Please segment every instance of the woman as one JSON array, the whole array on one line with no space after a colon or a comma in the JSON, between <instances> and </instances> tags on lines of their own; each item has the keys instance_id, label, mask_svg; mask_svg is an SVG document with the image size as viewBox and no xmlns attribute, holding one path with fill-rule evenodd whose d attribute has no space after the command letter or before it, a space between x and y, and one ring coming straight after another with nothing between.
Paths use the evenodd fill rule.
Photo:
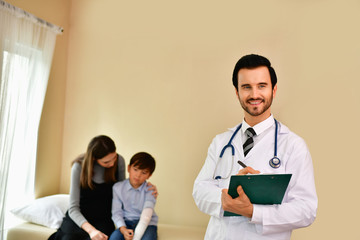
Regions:
<instances>
[{"instance_id":1,"label":"woman","mask_svg":"<svg viewBox=\"0 0 360 240\"><path fill-rule=\"evenodd\" d=\"M70 200L70 205L68 210L58 231L50 236L49 240L106 240L115 229L114 224L111 218L112 189L114 183L125 179L125 162L122 156L116 153L116 146L112 139L107 136L101 135L92 139L89 144L86 153L81 155L73 161L71 173ZM157 196L156 186L152 186L155 196Z\"/></svg>"}]
</instances>

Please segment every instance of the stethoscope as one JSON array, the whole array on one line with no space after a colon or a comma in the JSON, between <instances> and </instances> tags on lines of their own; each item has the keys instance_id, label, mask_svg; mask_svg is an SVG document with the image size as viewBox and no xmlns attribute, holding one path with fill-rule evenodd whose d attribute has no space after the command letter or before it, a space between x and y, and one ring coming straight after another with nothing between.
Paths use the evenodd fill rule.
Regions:
<instances>
[{"instance_id":1,"label":"stethoscope","mask_svg":"<svg viewBox=\"0 0 360 240\"><path fill-rule=\"evenodd\" d=\"M231 137L229 141L223 148L220 153L218 161L215 168L213 178L216 179L221 179L224 177L218 176L215 177L216 168L217 170L218 166L218 165L224 154L227 148L231 148L232 156L232 158L231 169L229 173L225 178L226 179L230 177L232 170L234 161L235 149L231 142L233 142L232 141L238 132L241 128L242 124L240 124L235 131ZM274 157L269 160L269 165L273 168L279 168L281 164L281 162L279 158L277 156L277 143L278 127L278 123L276 119L274 119L275 123L275 133L274 140L275 138L274 151Z\"/></svg>"}]
</instances>

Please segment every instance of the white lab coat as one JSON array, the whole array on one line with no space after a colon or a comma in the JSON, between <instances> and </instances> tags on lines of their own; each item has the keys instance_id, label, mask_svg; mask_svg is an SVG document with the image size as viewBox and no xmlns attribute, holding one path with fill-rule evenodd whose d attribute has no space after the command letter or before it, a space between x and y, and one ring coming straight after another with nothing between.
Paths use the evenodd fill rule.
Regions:
<instances>
[{"instance_id":1,"label":"white lab coat","mask_svg":"<svg viewBox=\"0 0 360 240\"><path fill-rule=\"evenodd\" d=\"M310 225L315 220L317 207L317 198L314 180L312 160L308 149L304 140L292 132L284 125L279 122L277 155L281 161L281 166L276 169L272 168L269 164L269 160L274 156L274 142L275 124L265 132L261 139L257 142L245 158L243 152L241 134L239 130L232 143L235 148L235 156L233 164L232 175L236 175L238 171L243 168L236 162L241 159L245 164L263 173L291 173L292 175L290 182L281 205L258 205L254 204L253 217L250 219L242 216L228 217L223 217L223 210L221 204L221 189L228 188L230 178L218 180L214 180L213 175L226 177L231 168L231 151L229 147L225 153L214 174L216 164L223 146L225 146L237 127L235 127L224 133L217 135L213 140L208 150L208 155L204 164L194 184L193 195L196 204L201 211L211 216L206 232L205 239L217 240L226 239L242 239L246 240L259 239L267 239L286 240L290 239L292 230ZM268 120L274 121L272 115Z\"/></svg>"}]
</instances>

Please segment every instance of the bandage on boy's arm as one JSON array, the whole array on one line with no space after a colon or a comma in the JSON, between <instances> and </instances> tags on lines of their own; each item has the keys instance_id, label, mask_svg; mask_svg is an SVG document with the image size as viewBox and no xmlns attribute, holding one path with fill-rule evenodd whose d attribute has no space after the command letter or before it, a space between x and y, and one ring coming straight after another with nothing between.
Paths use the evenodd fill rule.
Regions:
<instances>
[{"instance_id":1,"label":"bandage on boy's arm","mask_svg":"<svg viewBox=\"0 0 360 240\"><path fill-rule=\"evenodd\" d=\"M153 209L151 208L144 208L141 214L140 219L136 227L134 232L134 236L133 240L140 240L142 237L152 217L153 211Z\"/></svg>"}]
</instances>

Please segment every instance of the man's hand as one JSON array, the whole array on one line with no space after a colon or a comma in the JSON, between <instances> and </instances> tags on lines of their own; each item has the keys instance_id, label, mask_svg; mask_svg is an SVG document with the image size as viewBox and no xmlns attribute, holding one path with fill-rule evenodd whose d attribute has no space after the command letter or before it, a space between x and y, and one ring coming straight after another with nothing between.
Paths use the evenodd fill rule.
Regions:
<instances>
[{"instance_id":1,"label":"man's hand","mask_svg":"<svg viewBox=\"0 0 360 240\"><path fill-rule=\"evenodd\" d=\"M246 194L244 192L241 186L238 186L237 191L239 195L238 197L233 199L228 193L228 189L222 189L222 195L221 197L223 210L226 211L232 212L246 217L251 218L253 213L253 206Z\"/></svg>"},{"instance_id":2,"label":"man's hand","mask_svg":"<svg viewBox=\"0 0 360 240\"><path fill-rule=\"evenodd\" d=\"M258 174L261 172L257 170L252 169L254 168L247 166L249 167L244 168L239 171L237 175L241 175L252 174Z\"/></svg>"},{"instance_id":3,"label":"man's hand","mask_svg":"<svg viewBox=\"0 0 360 240\"><path fill-rule=\"evenodd\" d=\"M237 191L239 195L238 197L233 199L228 193L228 189L223 189L221 198L222 200L222 206L224 211L227 211L242 215L243 216L251 218L252 216L253 210L253 206L249 199L243 190L241 186L238 186ZM247 167L240 170L237 175L255 174L259 174L260 172L261 171L255 170L251 167Z\"/></svg>"}]
</instances>

